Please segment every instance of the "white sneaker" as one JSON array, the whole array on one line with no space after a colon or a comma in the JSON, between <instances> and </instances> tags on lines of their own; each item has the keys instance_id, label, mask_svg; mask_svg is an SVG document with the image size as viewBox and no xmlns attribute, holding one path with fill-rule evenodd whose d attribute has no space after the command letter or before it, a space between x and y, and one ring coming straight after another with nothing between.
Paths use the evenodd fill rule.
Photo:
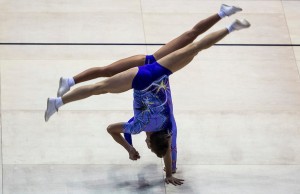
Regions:
<instances>
[{"instance_id":1,"label":"white sneaker","mask_svg":"<svg viewBox=\"0 0 300 194\"><path fill-rule=\"evenodd\" d=\"M243 19L242 21L238 20L236 20L232 23L230 27L235 30L240 30L245 28L249 28L251 25L247 20Z\"/></svg>"},{"instance_id":2,"label":"white sneaker","mask_svg":"<svg viewBox=\"0 0 300 194\"><path fill-rule=\"evenodd\" d=\"M52 115L59 110L56 107L56 98L48 98L47 101L47 108L45 112L45 121L47 122Z\"/></svg>"},{"instance_id":3,"label":"white sneaker","mask_svg":"<svg viewBox=\"0 0 300 194\"><path fill-rule=\"evenodd\" d=\"M220 10L222 12L227 16L229 16L236 13L237 12L243 11L242 10L242 8L234 6L229 6L225 4L222 4Z\"/></svg>"},{"instance_id":4,"label":"white sneaker","mask_svg":"<svg viewBox=\"0 0 300 194\"><path fill-rule=\"evenodd\" d=\"M68 83L68 79L66 78L61 77L60 79L59 86L57 93L57 97L61 97L70 90L70 87Z\"/></svg>"}]
</instances>

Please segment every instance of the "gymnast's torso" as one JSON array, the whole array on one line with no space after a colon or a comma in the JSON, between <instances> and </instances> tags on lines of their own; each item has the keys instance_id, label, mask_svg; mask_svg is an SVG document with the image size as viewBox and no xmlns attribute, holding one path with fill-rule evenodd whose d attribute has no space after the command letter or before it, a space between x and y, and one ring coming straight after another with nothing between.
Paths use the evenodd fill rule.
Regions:
<instances>
[{"instance_id":1,"label":"gymnast's torso","mask_svg":"<svg viewBox=\"0 0 300 194\"><path fill-rule=\"evenodd\" d=\"M142 131L149 132L154 132L164 130L172 131L172 124L174 119L173 112L173 108L170 88L169 83L169 79L167 75L163 75L163 76L156 80L150 85L146 89L140 90L134 89L133 96L134 98L133 103L134 117L128 122L124 126L124 132L133 134L137 134Z\"/></svg>"},{"instance_id":2,"label":"gymnast's torso","mask_svg":"<svg viewBox=\"0 0 300 194\"><path fill-rule=\"evenodd\" d=\"M176 124L175 119L173 113L173 109L170 85L169 82L169 77L172 73L171 71L165 68L158 63L157 62L153 55L147 55L144 65L139 67L138 73L133 80L132 86L133 90L133 105L134 117L130 119L126 124L125 122L123 129L124 133L137 134L142 131L149 132L154 132L162 130L167 130L170 132L176 132Z\"/></svg>"}]
</instances>

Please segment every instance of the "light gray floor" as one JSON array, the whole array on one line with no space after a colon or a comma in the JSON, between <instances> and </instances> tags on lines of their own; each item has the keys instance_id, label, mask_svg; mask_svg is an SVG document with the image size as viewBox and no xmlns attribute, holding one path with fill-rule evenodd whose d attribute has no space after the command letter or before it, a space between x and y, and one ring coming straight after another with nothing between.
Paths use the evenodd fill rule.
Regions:
<instances>
[{"instance_id":1,"label":"light gray floor","mask_svg":"<svg viewBox=\"0 0 300 194\"><path fill-rule=\"evenodd\" d=\"M55 96L60 76L72 76L90 67L107 65L119 59L137 54L152 54L159 46L42 46L0 45L1 129L1 156L0 191L4 194L52 194L146 193L245 194L300 194L300 81L299 77L300 47L234 47L216 46L200 53L190 65L170 77L175 112L178 128L178 171L176 177L185 179L185 184L177 187L164 184L163 162L147 149L144 140L146 135L142 134L133 137L134 145L141 155L141 160L134 162L130 161L126 152L112 140L105 130L108 125L115 122L126 121L132 116L132 91L116 95L109 94L88 99L65 106L46 124L43 119L47 96ZM165 43L191 27L198 21L217 12L221 3L232 4L242 7L244 11L232 17L224 19L211 29L210 32L226 26L236 18L246 18L253 24L250 29L232 34L220 42L231 44L241 43L258 44L300 44L300 1L260 0L221 1L201 0L113 0L109 1L101 0L42 0L38 1L0 0L0 42L4 42L127 43ZM104 78L100 78L87 83L93 83Z\"/></svg>"}]
</instances>

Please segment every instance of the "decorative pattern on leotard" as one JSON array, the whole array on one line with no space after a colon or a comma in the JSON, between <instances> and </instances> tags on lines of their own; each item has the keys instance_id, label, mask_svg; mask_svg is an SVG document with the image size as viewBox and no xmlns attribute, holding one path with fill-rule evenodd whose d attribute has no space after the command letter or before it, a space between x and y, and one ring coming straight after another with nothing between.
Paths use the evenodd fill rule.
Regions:
<instances>
[{"instance_id":1,"label":"decorative pattern on leotard","mask_svg":"<svg viewBox=\"0 0 300 194\"><path fill-rule=\"evenodd\" d=\"M165 75L155 81L148 87L142 90L134 90L134 116L133 120L124 125L124 132L133 134L137 134L141 132L141 131L152 132L163 130L167 130L171 131L172 125L170 118L170 116L172 113L172 102L170 102L171 95L170 90L168 77L169 76Z\"/></svg>"}]
</instances>

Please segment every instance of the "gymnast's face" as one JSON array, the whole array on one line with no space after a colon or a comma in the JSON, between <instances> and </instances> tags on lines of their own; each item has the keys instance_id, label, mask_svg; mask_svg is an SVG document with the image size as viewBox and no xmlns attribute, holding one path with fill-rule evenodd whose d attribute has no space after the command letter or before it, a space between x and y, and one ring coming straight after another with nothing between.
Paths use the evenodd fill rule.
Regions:
<instances>
[{"instance_id":1,"label":"gymnast's face","mask_svg":"<svg viewBox=\"0 0 300 194\"><path fill-rule=\"evenodd\" d=\"M152 151L150 152L156 153L152 150L150 142L150 138L148 136L145 141L147 145L147 147Z\"/></svg>"},{"instance_id":2,"label":"gymnast's face","mask_svg":"<svg viewBox=\"0 0 300 194\"><path fill-rule=\"evenodd\" d=\"M148 148L151 149L150 142L150 137L147 136L146 140L145 141L147 145Z\"/></svg>"}]
</instances>

